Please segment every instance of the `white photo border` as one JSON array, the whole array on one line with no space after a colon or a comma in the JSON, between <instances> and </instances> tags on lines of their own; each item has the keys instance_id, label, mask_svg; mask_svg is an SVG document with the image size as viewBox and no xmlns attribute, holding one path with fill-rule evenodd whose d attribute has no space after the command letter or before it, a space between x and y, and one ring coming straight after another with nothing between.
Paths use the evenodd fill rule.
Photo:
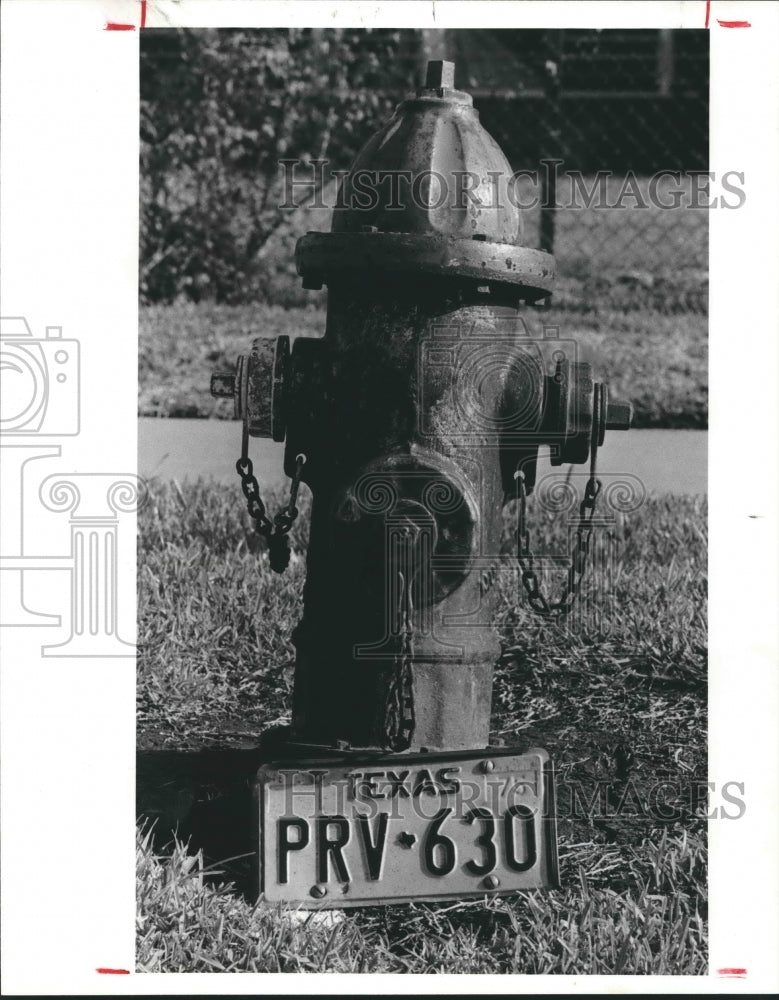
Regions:
<instances>
[{"instance_id":1,"label":"white photo border","mask_svg":"<svg viewBox=\"0 0 779 1000\"><path fill-rule=\"evenodd\" d=\"M227 0L7 0L2 6L2 315L24 315L37 336L52 323L82 344L82 431L68 446L68 468L77 473L136 471L139 31L174 25L205 26L621 27L702 28L708 15L711 41L711 171L743 171L746 202L740 210L710 212L710 780L744 782L747 812L740 821L710 823L710 976L703 977L372 976L369 985L361 976L135 974L134 869L135 664L133 659L45 659L29 629L4 630L2 676L3 953L6 990L21 994L313 993L500 992L769 992L777 987L777 761L777 479L776 475L779 185L777 32L779 5L757 2L541 2L349 2ZM126 553L119 560L124 589L134 593L135 559ZM719 977L717 968L746 967L744 981ZM97 968L128 969L130 975L99 975ZM722 22L747 20L749 28L728 28ZM105 30L107 22L128 26L123 30Z\"/></svg>"}]
</instances>

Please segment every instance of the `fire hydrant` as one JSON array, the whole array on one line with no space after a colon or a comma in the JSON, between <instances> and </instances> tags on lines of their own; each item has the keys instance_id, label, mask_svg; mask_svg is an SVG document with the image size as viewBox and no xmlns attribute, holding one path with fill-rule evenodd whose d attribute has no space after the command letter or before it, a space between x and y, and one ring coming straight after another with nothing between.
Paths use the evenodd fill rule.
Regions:
<instances>
[{"instance_id":1,"label":"fire hydrant","mask_svg":"<svg viewBox=\"0 0 779 1000\"><path fill-rule=\"evenodd\" d=\"M407 813L400 816L397 844L388 825L398 818L378 807L381 801L421 803L429 795L454 804L469 774L520 774L519 785L549 771L544 754L518 756L518 749L488 750L493 669L501 648L491 626L496 599L490 580L500 564L503 504L532 492L539 445L550 445L553 464L583 463L591 459L607 428L628 429L630 406L609 400L607 386L594 380L590 365L558 351L554 373L521 322L520 309L550 296L556 275L553 256L524 245L521 214L513 199L511 168L499 147L480 125L470 96L454 88L454 64L432 62L425 83L364 146L343 182L330 233L309 233L298 242L295 259L306 288L328 287L325 337L258 339L233 374L213 376L212 392L233 397L247 435L286 441L285 470L295 483L306 482L313 495L303 617L293 636L297 653L291 729L272 747L260 776L262 888L267 898L343 903L410 898L448 898L553 882L553 863L547 856L545 874L516 862L521 839L529 852L530 834L512 831L490 870L486 858L448 870L447 849L441 818L442 806L421 833ZM414 887L404 875L390 892L376 860L379 842L411 854L419 837L419 877L448 880ZM514 824L530 805L479 802L465 820L485 823L482 845L501 808ZM313 806L277 802L284 773L293 787L319 790ZM355 808L368 801L379 809L374 820ZM331 798L341 775L347 804ZM361 836L365 871L355 876ZM278 526L289 528L294 498ZM239 464L252 503L251 474ZM418 773L425 773L422 792L414 793Z\"/></svg>"}]
</instances>

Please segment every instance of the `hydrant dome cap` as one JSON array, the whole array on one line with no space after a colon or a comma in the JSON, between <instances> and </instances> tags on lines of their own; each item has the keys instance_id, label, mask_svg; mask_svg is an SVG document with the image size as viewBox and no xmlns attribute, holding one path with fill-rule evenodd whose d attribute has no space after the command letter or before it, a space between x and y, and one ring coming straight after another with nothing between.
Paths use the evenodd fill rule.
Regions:
<instances>
[{"instance_id":1,"label":"hydrant dome cap","mask_svg":"<svg viewBox=\"0 0 779 1000\"><path fill-rule=\"evenodd\" d=\"M369 232L435 234L463 238L475 238L519 246L523 243L521 212L508 193L513 171L500 147L481 125L469 94L443 86L425 86L399 104L394 114L361 149L344 179L332 222L332 233ZM430 63L428 81L453 80L453 63ZM435 66L451 67L451 72L432 72Z\"/></svg>"},{"instance_id":2,"label":"hydrant dome cap","mask_svg":"<svg viewBox=\"0 0 779 1000\"><path fill-rule=\"evenodd\" d=\"M480 123L470 95L454 89L454 64L442 61L430 63L425 85L399 104L394 114L364 145L342 182L329 233L309 233L298 242L296 256L298 272L304 277L304 287L315 288L352 272L431 274L476 282L479 287L514 286L529 302L547 296L554 286L555 264L553 256L524 245L522 219L513 189L513 172L502 150Z\"/></svg>"}]
</instances>

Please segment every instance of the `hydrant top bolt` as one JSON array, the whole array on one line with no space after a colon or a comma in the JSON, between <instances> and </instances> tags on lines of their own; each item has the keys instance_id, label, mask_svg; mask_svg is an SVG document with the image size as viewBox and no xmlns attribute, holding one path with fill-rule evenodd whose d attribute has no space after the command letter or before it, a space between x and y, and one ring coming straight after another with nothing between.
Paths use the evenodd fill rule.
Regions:
<instances>
[{"instance_id":1,"label":"hydrant top bolt","mask_svg":"<svg viewBox=\"0 0 779 1000\"><path fill-rule=\"evenodd\" d=\"M455 64L450 61L434 60L428 62L426 75L425 88L429 89L454 88L454 80Z\"/></svg>"}]
</instances>

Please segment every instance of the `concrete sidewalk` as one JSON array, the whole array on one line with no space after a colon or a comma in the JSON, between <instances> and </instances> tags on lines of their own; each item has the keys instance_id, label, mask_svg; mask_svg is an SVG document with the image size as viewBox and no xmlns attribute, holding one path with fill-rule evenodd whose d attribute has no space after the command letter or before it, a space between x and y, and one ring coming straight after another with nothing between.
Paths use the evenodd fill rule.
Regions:
<instances>
[{"instance_id":1,"label":"concrete sidewalk","mask_svg":"<svg viewBox=\"0 0 779 1000\"><path fill-rule=\"evenodd\" d=\"M234 421L139 418L139 474L145 478L156 476L164 479L193 480L203 477L238 485L235 463L240 451L240 424ZM708 432L689 430L632 430L626 433L609 433L599 453L598 467L604 476L631 475L641 480L647 492L686 494L706 494ZM250 443L250 453L258 480L267 485L284 482L283 461L284 445L263 439L253 439ZM552 471L559 475L565 470L550 468L546 449L542 449L538 473L539 478ZM576 467L577 473L586 474L587 466Z\"/></svg>"}]
</instances>

